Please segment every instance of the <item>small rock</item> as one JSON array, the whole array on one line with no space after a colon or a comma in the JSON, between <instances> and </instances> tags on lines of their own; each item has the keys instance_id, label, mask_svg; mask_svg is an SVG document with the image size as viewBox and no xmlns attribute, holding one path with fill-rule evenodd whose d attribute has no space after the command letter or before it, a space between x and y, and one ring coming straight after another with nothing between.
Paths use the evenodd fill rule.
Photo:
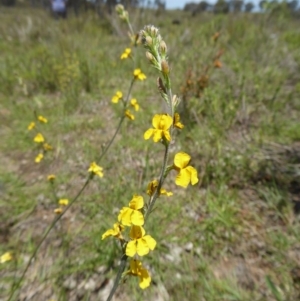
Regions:
<instances>
[{"instance_id":1,"label":"small rock","mask_svg":"<svg viewBox=\"0 0 300 301\"><path fill-rule=\"evenodd\" d=\"M191 252L193 248L193 243L192 242L188 242L184 247L184 250L188 252Z\"/></svg>"},{"instance_id":2,"label":"small rock","mask_svg":"<svg viewBox=\"0 0 300 301\"><path fill-rule=\"evenodd\" d=\"M100 274L104 274L107 268L107 267L103 265L103 266L98 267L96 270L97 273Z\"/></svg>"},{"instance_id":3,"label":"small rock","mask_svg":"<svg viewBox=\"0 0 300 301\"><path fill-rule=\"evenodd\" d=\"M68 278L63 282L63 287L69 290L70 290L74 289L77 285L77 283L75 279L72 276Z\"/></svg>"},{"instance_id":4,"label":"small rock","mask_svg":"<svg viewBox=\"0 0 300 301\"><path fill-rule=\"evenodd\" d=\"M84 288L84 289L90 291L94 291L96 288L96 282L91 278L85 283Z\"/></svg>"}]
</instances>

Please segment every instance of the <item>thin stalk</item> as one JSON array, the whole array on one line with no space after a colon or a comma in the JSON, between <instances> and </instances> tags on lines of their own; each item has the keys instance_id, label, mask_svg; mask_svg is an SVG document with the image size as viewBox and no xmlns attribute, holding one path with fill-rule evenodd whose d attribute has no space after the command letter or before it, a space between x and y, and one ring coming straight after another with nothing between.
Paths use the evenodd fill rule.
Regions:
<instances>
[{"instance_id":1,"label":"thin stalk","mask_svg":"<svg viewBox=\"0 0 300 301\"><path fill-rule=\"evenodd\" d=\"M55 217L51 224L44 234L41 240L35 249L28 262L19 280L13 285L12 290L8 299L8 301L11 301L13 296L15 292L20 286L21 283L33 260L41 246L49 234L56 224L63 216L68 210L77 200L88 185L91 179L92 179L90 174L89 176L82 187L74 198L61 214ZM125 118L125 117L124 113L121 118L114 134L109 142L102 152L97 161L99 163L106 153L114 141L120 129ZM134 80L135 79L133 79L130 85L129 89L124 106L124 112L128 102L129 96L133 86ZM57 197L53 188L53 193L55 198L57 199Z\"/></svg>"},{"instance_id":2,"label":"thin stalk","mask_svg":"<svg viewBox=\"0 0 300 301\"><path fill-rule=\"evenodd\" d=\"M121 259L120 266L119 264L119 269L115 280L114 283L113 287L106 301L111 301L118 287L123 273L125 269L128 257L126 254L124 254Z\"/></svg>"},{"instance_id":3,"label":"thin stalk","mask_svg":"<svg viewBox=\"0 0 300 301\"><path fill-rule=\"evenodd\" d=\"M49 227L44 234L41 240L35 249L28 262L20 278L15 284L12 289L12 290L8 299L8 301L12 300L12 298L16 290L19 288L22 281L27 271L38 251L50 232L54 227L56 224L62 217L65 213L74 203L80 196L84 190L87 186L91 179L91 175L86 181L83 186L80 190L75 197L66 208L64 212L63 212L59 215L57 215Z\"/></svg>"},{"instance_id":4,"label":"thin stalk","mask_svg":"<svg viewBox=\"0 0 300 301\"><path fill-rule=\"evenodd\" d=\"M173 124L170 130L171 141L166 145L165 149L163 162L160 173L158 185L154 193L150 199L149 202L149 206L146 211L144 215L144 219L146 223L146 221L153 208L158 197L164 181L165 180L165 176L166 168L169 156L170 146L172 140ZM170 113L173 120L174 117L174 107L172 103L172 93L171 89L172 88L168 89L168 95L170 106Z\"/></svg>"}]
</instances>

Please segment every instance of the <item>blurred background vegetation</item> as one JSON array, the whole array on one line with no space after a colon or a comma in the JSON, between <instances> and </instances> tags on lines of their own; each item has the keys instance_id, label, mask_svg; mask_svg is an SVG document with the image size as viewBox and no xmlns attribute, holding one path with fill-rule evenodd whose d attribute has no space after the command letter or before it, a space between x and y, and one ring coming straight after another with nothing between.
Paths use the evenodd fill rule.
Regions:
<instances>
[{"instance_id":1,"label":"blurred background vegetation","mask_svg":"<svg viewBox=\"0 0 300 301\"><path fill-rule=\"evenodd\" d=\"M166 183L166 189L173 191L174 197L160 198L146 228L159 244L146 263L152 274L153 284L147 291L140 291L134 278L121 285L115 300L250 300L299 300L300 266L299 220L300 202L300 32L299 8L294 2L261 2L261 12L251 12L250 3L219 1L212 6L205 2L187 4L184 10L165 11L163 2L126 2L136 33L148 23L158 26L169 50L173 92L182 99L179 108L185 128L177 135L172 154L180 150L190 154L199 173L200 183L183 191L175 186L171 176ZM114 2L70 2L67 20L53 20L46 2L2 0L0 11L0 220L0 254L12 250L15 260L0 265L0 300L7 300L10 289L21 274L30 256L53 218L54 202L47 178L47 174L56 174L56 191L60 197L72 199L85 179L89 164L98 155L113 133L118 122L119 108L111 104L111 98L118 89L125 92L129 85L133 67L130 61L120 61L120 55L129 45L126 26L119 21L113 10ZM136 48L137 63L147 75L147 80L136 85L132 94L140 103L141 109L134 121L126 122L105 160L99 164L104 167L105 178L92 182L82 197L59 222L43 245L14 300L104 300L115 276L118 263L120 248L113 240L101 242L101 234L112 225L119 209L128 203L134 193L145 194L147 183L159 173L161 147L143 140L143 132L150 126L153 114L163 112L164 107L156 88L157 72L149 67L142 48ZM34 118L34 112L49 118L42 130L55 150L39 164L34 163L36 152L27 126Z\"/></svg>"}]
</instances>

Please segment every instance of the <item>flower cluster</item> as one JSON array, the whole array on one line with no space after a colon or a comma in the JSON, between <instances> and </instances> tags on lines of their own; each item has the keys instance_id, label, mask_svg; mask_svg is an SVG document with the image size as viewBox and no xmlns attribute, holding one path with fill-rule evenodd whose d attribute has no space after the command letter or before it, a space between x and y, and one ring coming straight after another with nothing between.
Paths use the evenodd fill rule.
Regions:
<instances>
[{"instance_id":1,"label":"flower cluster","mask_svg":"<svg viewBox=\"0 0 300 301\"><path fill-rule=\"evenodd\" d=\"M88 168L88 172L90 172L92 176L95 175L100 176L98 177L102 178L104 174L103 173L103 168L96 164L96 162L92 162L90 165L89 170Z\"/></svg>"},{"instance_id":2,"label":"flower cluster","mask_svg":"<svg viewBox=\"0 0 300 301\"><path fill-rule=\"evenodd\" d=\"M54 208L54 213L59 214L61 214L66 206L68 206L69 202L69 200L67 199L59 199L58 202L59 207L55 209Z\"/></svg>"},{"instance_id":3,"label":"flower cluster","mask_svg":"<svg viewBox=\"0 0 300 301\"><path fill-rule=\"evenodd\" d=\"M140 33L140 36L143 44L146 49L146 56L148 60L154 68L158 69L162 74L166 83L167 88L170 88L169 75L170 70L167 58L167 46L165 42L162 38L157 28L151 25L147 25Z\"/></svg>"},{"instance_id":4,"label":"flower cluster","mask_svg":"<svg viewBox=\"0 0 300 301\"><path fill-rule=\"evenodd\" d=\"M146 231L143 227L145 221L143 212L144 206L144 200L142 196L138 195L134 195L132 199L129 203L128 207L123 207L120 211L118 217L118 222L114 224L113 228L106 231L102 236L102 240L110 236L114 237L121 241L122 245L124 245L125 254L129 257L132 257L133 259L130 264L130 270L126 273L132 275L139 276L140 280L140 287L143 289L149 286L151 281L151 278L147 270L143 268L140 261L136 259L137 255L141 257L146 255L152 250L156 247L156 242L150 235L146 235ZM124 239L122 233L125 229L125 227L130 227L129 236L128 240Z\"/></svg>"},{"instance_id":5,"label":"flower cluster","mask_svg":"<svg viewBox=\"0 0 300 301\"><path fill-rule=\"evenodd\" d=\"M124 107L124 116L128 118L130 120L135 120L135 117L129 108L131 106L136 112L139 111L140 107L138 103L136 98L132 98L129 102L129 94L131 93L128 93L127 97L123 97L123 94L119 89L111 99L111 102L115 104L119 103L119 101L121 101ZM140 68L136 68L133 71L132 85L136 80L138 80L142 81L146 79L146 75L142 72ZM134 58L131 48L126 48L122 54L121 55L120 59L123 60L129 58ZM120 17L123 16L125 11L123 6L121 5L117 5L116 10Z\"/></svg>"},{"instance_id":6,"label":"flower cluster","mask_svg":"<svg viewBox=\"0 0 300 301\"><path fill-rule=\"evenodd\" d=\"M126 59L130 57L131 57L131 48L126 48L122 54L120 58L122 59L120 60Z\"/></svg>"},{"instance_id":7,"label":"flower cluster","mask_svg":"<svg viewBox=\"0 0 300 301\"><path fill-rule=\"evenodd\" d=\"M43 159L45 154L49 151L53 150L53 147L48 143L47 143L45 138L38 128L38 124L44 124L48 123L48 119L41 115L37 115L39 116L36 116L36 121L33 121L29 123L28 128L27 126L28 131L36 131L36 133L33 139L33 140L37 145L38 150L38 154L36 155L35 160L36 163L40 163Z\"/></svg>"}]
</instances>

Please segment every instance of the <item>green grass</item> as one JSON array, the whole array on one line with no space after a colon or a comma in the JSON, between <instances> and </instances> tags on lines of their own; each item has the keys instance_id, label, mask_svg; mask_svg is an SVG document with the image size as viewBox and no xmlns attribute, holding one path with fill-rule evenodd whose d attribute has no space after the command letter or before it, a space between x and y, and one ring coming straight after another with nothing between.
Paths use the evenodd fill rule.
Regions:
<instances>
[{"instance_id":1,"label":"green grass","mask_svg":"<svg viewBox=\"0 0 300 301\"><path fill-rule=\"evenodd\" d=\"M299 265L299 219L293 208L292 200L296 200L300 184L299 171L300 154L299 71L299 22L284 16L249 15L217 16L206 14L193 18L188 14L176 11L153 17L154 11L132 11L133 27L138 30L154 20L168 46L173 93L181 96L188 70L198 79L221 48L224 52L220 58L222 69L210 69L208 86L200 97L190 90L179 108L185 128L176 135L176 145L171 153L171 160L178 149L189 153L200 177L200 184L183 190L175 186L172 172L164 187L175 194L171 197L160 197L145 229L158 241L157 248L144 260L152 275L153 284L146 292L139 289L137 279L129 278L119 288L116 300L168 300L241 300L297 300L299 296L297 284L293 282L291 270ZM131 62L119 60L121 52L129 45L125 25L120 23L115 15L102 19L91 13L56 22L46 12L24 8L3 9L0 13L0 134L0 252L13 251L16 260L0 265L0 300L6 300L14 279L20 277L28 259L52 220L55 206L47 178L47 174L57 174L55 185L58 196L65 198L74 197L86 178L89 163L95 159L112 136L117 125L120 108L111 104L111 98L117 90L127 91L132 70ZM105 159L99 164L104 167L105 177L93 181L77 202L61 220L45 241L22 283L21 296L35 295L29 300L96 300L116 274L121 248L111 239L101 240L102 234L115 222L118 211L137 193L146 196L147 183L158 175L163 153L161 147L143 139L143 133L150 127L153 114L165 111L156 87L157 72L147 64L143 48L137 48L137 63L147 75L147 80L135 85L131 95L139 100L141 108L133 122L126 121ZM34 112L47 117L50 123L40 126L55 150L40 164L33 163L38 152L26 127L34 118ZM217 30L221 34L217 42L213 42L212 37ZM172 25L173 18L181 18L180 26ZM92 281L96 285L90 290L86 284ZM70 278L76 282L70 289Z\"/></svg>"}]
</instances>

